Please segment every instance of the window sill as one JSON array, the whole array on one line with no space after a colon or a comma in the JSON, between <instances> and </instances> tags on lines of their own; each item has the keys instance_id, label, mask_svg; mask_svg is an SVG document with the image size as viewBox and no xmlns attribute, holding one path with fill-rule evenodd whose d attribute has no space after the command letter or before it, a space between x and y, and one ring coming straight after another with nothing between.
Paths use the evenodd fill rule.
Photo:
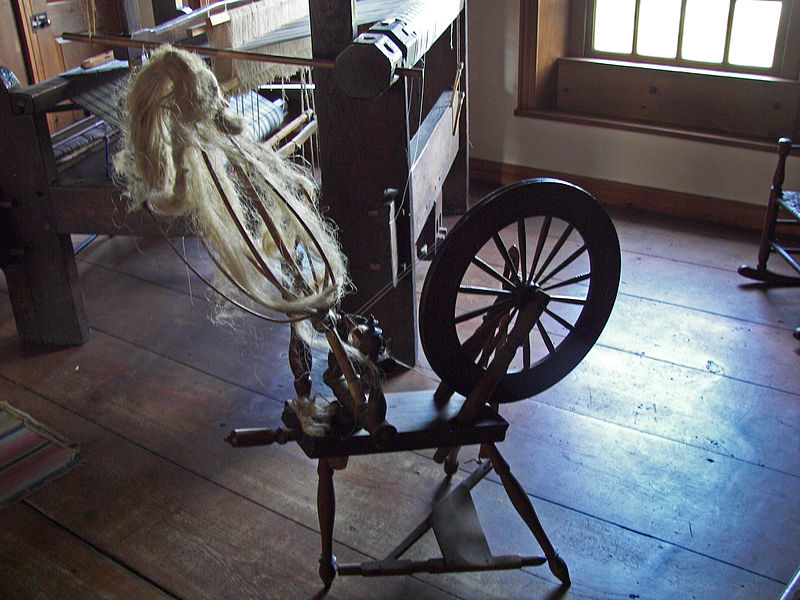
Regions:
<instances>
[{"instance_id":1,"label":"window sill","mask_svg":"<svg viewBox=\"0 0 800 600\"><path fill-rule=\"evenodd\" d=\"M555 109L547 110L517 108L513 114L518 117L557 121L581 125L614 129L638 133L683 139L693 141L775 153L778 137L771 139L730 136L681 128L650 124L615 118L605 118L568 112L559 111Z\"/></svg>"},{"instance_id":2,"label":"window sill","mask_svg":"<svg viewBox=\"0 0 800 600\"><path fill-rule=\"evenodd\" d=\"M772 77L736 74L585 58L558 58L556 71L557 91L554 105L545 109L519 109L516 115L550 118L596 125L738 145L769 147L781 136L797 137L797 115L800 104L800 82Z\"/></svg>"}]
</instances>

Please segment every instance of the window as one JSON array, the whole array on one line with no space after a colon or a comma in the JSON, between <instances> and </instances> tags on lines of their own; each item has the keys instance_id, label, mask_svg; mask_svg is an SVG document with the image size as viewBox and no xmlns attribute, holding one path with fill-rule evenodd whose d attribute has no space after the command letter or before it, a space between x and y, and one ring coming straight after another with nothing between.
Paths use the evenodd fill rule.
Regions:
<instances>
[{"instance_id":1,"label":"window","mask_svg":"<svg viewBox=\"0 0 800 600\"><path fill-rule=\"evenodd\" d=\"M786 23L790 10L787 3L777 0L594 0L589 24L587 55L599 58L615 58L639 62L658 63L775 75L779 75L782 56L776 56L776 44L785 38Z\"/></svg>"},{"instance_id":2,"label":"window","mask_svg":"<svg viewBox=\"0 0 800 600\"><path fill-rule=\"evenodd\" d=\"M800 104L800 0L571 0L563 3L550 0L521 0L520 71L519 113L593 119L606 124L623 123L702 134L769 141L798 134L797 117Z\"/></svg>"}]
</instances>

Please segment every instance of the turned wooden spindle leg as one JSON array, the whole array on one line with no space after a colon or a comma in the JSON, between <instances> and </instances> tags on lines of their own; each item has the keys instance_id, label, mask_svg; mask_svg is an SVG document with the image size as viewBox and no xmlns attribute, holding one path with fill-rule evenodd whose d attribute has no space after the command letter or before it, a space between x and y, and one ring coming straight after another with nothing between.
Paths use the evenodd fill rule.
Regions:
<instances>
[{"instance_id":1,"label":"turned wooden spindle leg","mask_svg":"<svg viewBox=\"0 0 800 600\"><path fill-rule=\"evenodd\" d=\"M457 471L459 466L458 455L460 448L459 446L455 447L444 447L437 449L433 458L436 463L445 465L444 466L445 473L449 476L454 475Z\"/></svg>"},{"instance_id":2,"label":"turned wooden spindle leg","mask_svg":"<svg viewBox=\"0 0 800 600\"><path fill-rule=\"evenodd\" d=\"M550 542L536 514L532 504L527 494L511 471L508 464L497 449L494 444L483 444L482 453L490 459L494 469L499 476L513 506L534 535L547 558L551 572L567 587L571 583L567 566L564 560L559 556Z\"/></svg>"},{"instance_id":3,"label":"turned wooden spindle leg","mask_svg":"<svg viewBox=\"0 0 800 600\"><path fill-rule=\"evenodd\" d=\"M330 587L336 574L336 565L333 553L333 534L335 514L335 497L333 479L333 467L328 459L321 458L318 465L318 490L317 499L318 517L320 526L321 548L319 575L326 588Z\"/></svg>"},{"instance_id":4,"label":"turned wooden spindle leg","mask_svg":"<svg viewBox=\"0 0 800 600\"><path fill-rule=\"evenodd\" d=\"M447 475L453 475L457 472L459 465L458 456L460 449L460 445L451 449L444 461L444 470Z\"/></svg>"}]
</instances>

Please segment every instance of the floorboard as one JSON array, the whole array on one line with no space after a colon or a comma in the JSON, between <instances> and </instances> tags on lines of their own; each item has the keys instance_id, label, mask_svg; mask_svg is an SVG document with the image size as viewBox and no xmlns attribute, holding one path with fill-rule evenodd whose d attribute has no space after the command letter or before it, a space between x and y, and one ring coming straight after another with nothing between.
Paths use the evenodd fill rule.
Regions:
<instances>
[{"instance_id":1,"label":"floorboard","mask_svg":"<svg viewBox=\"0 0 800 600\"><path fill-rule=\"evenodd\" d=\"M56 598L83 598L87 600L117 597L166 600L174 597L162 590L142 576L127 568L73 534L28 503L20 503L5 510L0 531L0 578L5 598L32 598L44 600Z\"/></svg>"}]
</instances>

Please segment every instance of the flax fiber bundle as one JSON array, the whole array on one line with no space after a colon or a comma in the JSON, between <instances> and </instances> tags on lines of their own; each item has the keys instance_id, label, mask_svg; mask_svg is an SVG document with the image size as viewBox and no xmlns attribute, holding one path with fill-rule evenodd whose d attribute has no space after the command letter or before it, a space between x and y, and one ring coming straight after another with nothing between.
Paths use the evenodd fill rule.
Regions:
<instances>
[{"instance_id":1,"label":"flax fiber bundle","mask_svg":"<svg viewBox=\"0 0 800 600\"><path fill-rule=\"evenodd\" d=\"M155 214L188 217L222 272L215 279L215 286L245 303L256 304L295 318L324 316L340 299L349 284L345 261L331 226L319 214L314 185L297 166L241 133L243 127L238 117L229 112L217 80L199 56L165 46L154 53L133 78L125 106L123 148L114 159L115 172L133 210L146 203ZM218 317L223 318L233 310L223 302ZM287 266L286 250L293 258Z\"/></svg>"}]
</instances>

